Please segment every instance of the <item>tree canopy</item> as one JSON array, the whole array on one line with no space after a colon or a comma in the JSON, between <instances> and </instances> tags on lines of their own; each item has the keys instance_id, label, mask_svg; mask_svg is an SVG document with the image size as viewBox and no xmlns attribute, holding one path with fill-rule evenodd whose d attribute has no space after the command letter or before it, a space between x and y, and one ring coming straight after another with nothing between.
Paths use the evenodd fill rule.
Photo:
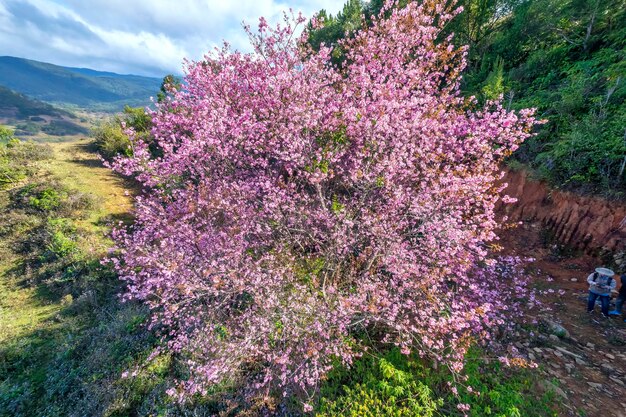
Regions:
<instances>
[{"instance_id":1,"label":"tree canopy","mask_svg":"<svg viewBox=\"0 0 626 417\"><path fill-rule=\"evenodd\" d=\"M499 198L499 163L529 137L535 122L531 110L506 111L497 100L481 104L466 100L459 94L461 72L465 66L464 49L439 38L456 13L435 0L396 9L386 6L368 27L337 43L344 58L339 65L333 65L334 48L321 46L317 52L306 51L306 32L299 41L292 40L295 26L306 22L302 17L271 29L262 18L257 33L250 33L254 52L247 54L220 49L202 61L189 64L183 88L157 106L149 144L139 135L132 137L133 156L117 158L116 169L139 180L147 191L137 203L135 226L115 233L121 256L112 260L128 286L127 298L144 301L153 311L152 324L164 337L164 348L183 358L189 376L168 391L181 400L221 383L240 384L245 395L301 400L306 412L325 374L337 363L349 364L366 350L364 334L441 363L461 373L464 355L473 340L488 341L494 328L508 325L507 314L516 312L525 294L524 280L516 275L516 259L491 259L487 247L497 226L493 209ZM161 151L157 158L149 147L155 146Z\"/></svg>"}]
</instances>

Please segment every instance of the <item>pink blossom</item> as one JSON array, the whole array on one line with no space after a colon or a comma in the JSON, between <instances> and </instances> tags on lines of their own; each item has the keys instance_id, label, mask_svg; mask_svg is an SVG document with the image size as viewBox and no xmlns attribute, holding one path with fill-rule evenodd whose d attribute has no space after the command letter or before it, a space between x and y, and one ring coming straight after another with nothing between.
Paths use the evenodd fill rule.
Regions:
<instances>
[{"instance_id":1,"label":"pink blossom","mask_svg":"<svg viewBox=\"0 0 626 417\"><path fill-rule=\"evenodd\" d=\"M295 26L305 21L300 15L273 29L262 19L256 33L250 32L254 52L246 54L224 47L187 66L184 87L154 110L151 142L132 137L133 157L117 159L115 169L138 180L146 192L135 200L136 223L128 230L119 227L114 234L119 254L113 264L128 287L124 298L142 301L152 310L151 328L163 338L163 349L185 358L190 377L167 392L180 401L223 381L237 379L246 395L289 392L289 397L311 398L334 363L351 364L366 348L356 334L375 326L383 341L445 364L460 374L469 343L494 344L493 332L513 325L511 319L536 302L534 293L529 293L517 257L493 257L487 249L498 227L493 213L501 191L499 164L529 135L535 122L531 111L510 112L496 100L483 107L462 97L459 88L467 49L439 36L456 11L441 5L437 20L428 4L413 2L398 10L388 1L389 18L374 18L373 24L340 43L346 58L341 66L331 65L332 49L324 47L317 53L307 50L303 39L293 41Z\"/></svg>"}]
</instances>

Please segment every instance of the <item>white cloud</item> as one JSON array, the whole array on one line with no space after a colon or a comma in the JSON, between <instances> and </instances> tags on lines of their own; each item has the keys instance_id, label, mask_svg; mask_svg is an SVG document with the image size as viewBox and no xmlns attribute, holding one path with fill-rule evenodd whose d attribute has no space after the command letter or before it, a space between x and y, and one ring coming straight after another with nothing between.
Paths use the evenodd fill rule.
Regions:
<instances>
[{"instance_id":1,"label":"white cloud","mask_svg":"<svg viewBox=\"0 0 626 417\"><path fill-rule=\"evenodd\" d=\"M283 12L290 8L310 16L322 7L335 14L343 6L343 1L323 0L319 1L303 0L249 0L227 1L189 0L0 0L0 55L14 55L63 65L89 67L105 70L147 74L160 76L168 72L180 72L183 58L198 59L213 47L220 45L224 39L237 49L248 50L247 38L241 26L242 21L255 25L261 15L272 21L279 21Z\"/></svg>"}]
</instances>

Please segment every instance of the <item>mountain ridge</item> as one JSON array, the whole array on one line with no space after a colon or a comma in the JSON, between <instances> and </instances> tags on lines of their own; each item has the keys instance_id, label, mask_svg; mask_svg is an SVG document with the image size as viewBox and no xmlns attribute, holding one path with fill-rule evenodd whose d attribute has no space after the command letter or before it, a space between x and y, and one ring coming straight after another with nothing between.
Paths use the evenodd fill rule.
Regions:
<instances>
[{"instance_id":1,"label":"mountain ridge","mask_svg":"<svg viewBox=\"0 0 626 417\"><path fill-rule=\"evenodd\" d=\"M66 67L28 59L9 56L0 56L0 84L14 91L34 99L53 104L67 104L84 108L114 111L121 110L125 104L133 106L149 105L151 97L158 92L161 82L160 78L100 71L86 68L78 68Z\"/></svg>"}]
</instances>

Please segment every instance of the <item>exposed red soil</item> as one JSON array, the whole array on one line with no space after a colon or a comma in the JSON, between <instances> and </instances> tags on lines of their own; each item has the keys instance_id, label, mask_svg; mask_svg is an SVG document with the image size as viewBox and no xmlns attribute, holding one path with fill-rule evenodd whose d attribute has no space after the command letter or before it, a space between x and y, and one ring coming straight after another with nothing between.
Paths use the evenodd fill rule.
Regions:
<instances>
[{"instance_id":1,"label":"exposed red soil","mask_svg":"<svg viewBox=\"0 0 626 417\"><path fill-rule=\"evenodd\" d=\"M623 317L603 318L599 312L599 305L592 315L586 314L587 277L595 268L611 262L613 253L624 250L626 243L626 206L593 197L586 197L550 189L541 183L531 181L522 173L509 173L505 180L510 184L506 193L518 199L518 203L500 209L513 220L522 222L518 227L502 231L500 237L504 252L536 259L528 265L534 286L544 291L543 308L535 314L539 323L553 323L562 326L568 334L560 337L543 325L540 332L517 341L515 345L524 355L537 362L546 378L546 386L556 385L558 394L564 405L563 416L612 417L626 417L626 324Z\"/></svg>"},{"instance_id":2,"label":"exposed red soil","mask_svg":"<svg viewBox=\"0 0 626 417\"><path fill-rule=\"evenodd\" d=\"M602 198L591 196L583 196L568 192L551 189L545 183L530 180L527 173L523 171L508 171L503 181L509 184L504 192L509 195L518 199L517 204L507 205L502 210L513 220L537 220L552 231L560 241L573 247L583 249L588 252L600 249L611 251L622 251L626 249L626 204L617 202L610 202Z\"/></svg>"}]
</instances>

